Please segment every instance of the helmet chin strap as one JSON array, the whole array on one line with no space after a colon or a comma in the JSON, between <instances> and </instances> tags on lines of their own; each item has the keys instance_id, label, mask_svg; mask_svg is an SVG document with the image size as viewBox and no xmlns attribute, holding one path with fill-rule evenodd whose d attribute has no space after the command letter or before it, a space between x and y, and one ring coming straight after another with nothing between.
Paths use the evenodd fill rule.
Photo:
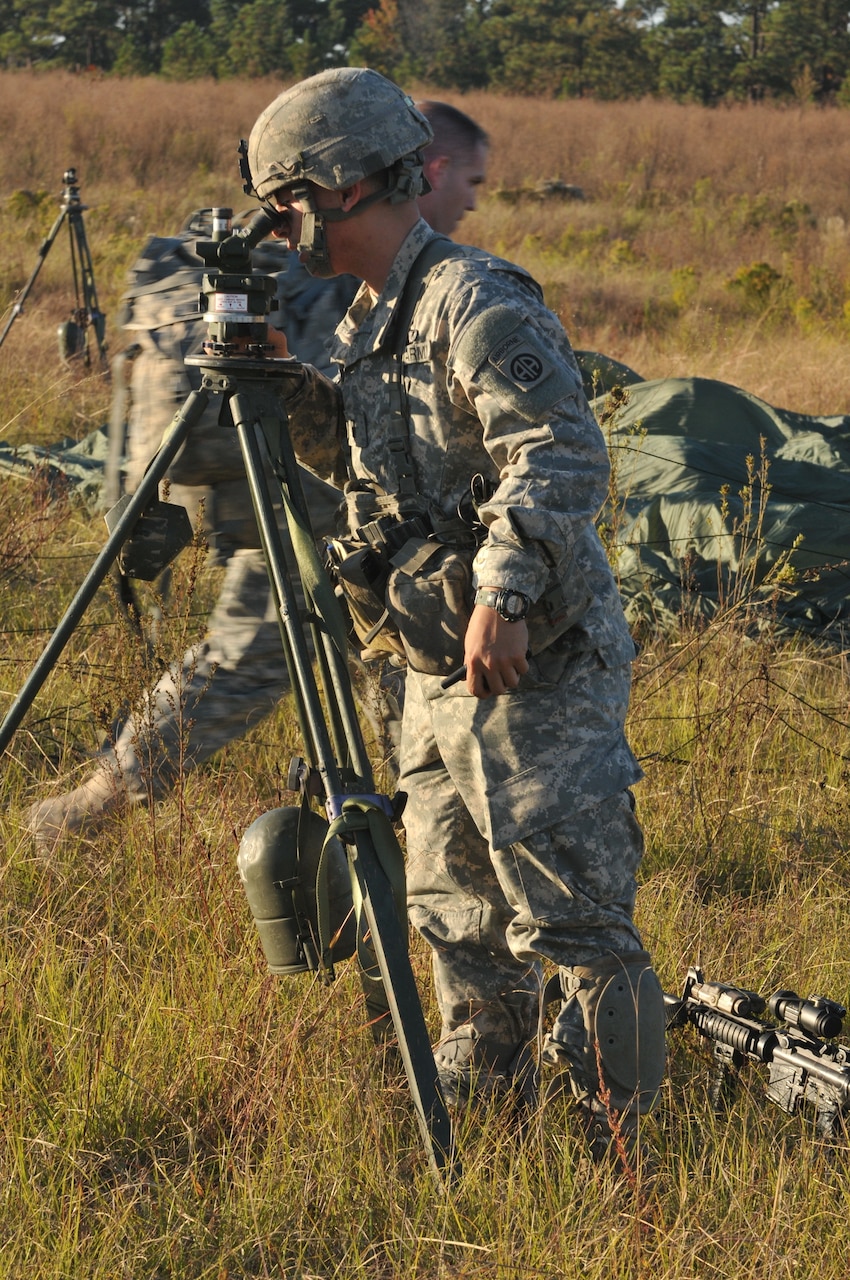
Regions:
<instances>
[{"instance_id":1,"label":"helmet chin strap","mask_svg":"<svg viewBox=\"0 0 850 1280\"><path fill-rule=\"evenodd\" d=\"M318 213L305 210L302 215L301 235L296 249L304 265L311 275L320 278L331 278L335 273L330 263L325 234L325 217Z\"/></svg>"},{"instance_id":2,"label":"helmet chin strap","mask_svg":"<svg viewBox=\"0 0 850 1280\"><path fill-rule=\"evenodd\" d=\"M292 188L292 192L302 206L302 228L297 250L310 274L320 278L329 278L336 274L330 263L325 232L325 223L344 221L357 216L373 204L393 197L395 189L389 186L364 197L350 210L334 209L319 209L307 185Z\"/></svg>"}]
</instances>

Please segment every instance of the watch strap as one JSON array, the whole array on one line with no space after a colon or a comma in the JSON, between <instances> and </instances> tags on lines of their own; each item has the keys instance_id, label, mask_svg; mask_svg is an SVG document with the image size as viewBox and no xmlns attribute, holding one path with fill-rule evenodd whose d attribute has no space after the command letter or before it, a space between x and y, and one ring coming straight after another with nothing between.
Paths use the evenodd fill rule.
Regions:
<instances>
[{"instance_id":1,"label":"watch strap","mask_svg":"<svg viewBox=\"0 0 850 1280\"><path fill-rule=\"evenodd\" d=\"M531 602L529 597L521 592L506 588L478 588L474 598L475 605L481 605L495 609L500 616L507 621L514 622L527 618ZM515 604L521 605L518 610L508 607Z\"/></svg>"},{"instance_id":2,"label":"watch strap","mask_svg":"<svg viewBox=\"0 0 850 1280\"><path fill-rule=\"evenodd\" d=\"M501 594L501 589L489 588L478 588L475 595L474 600L474 605L481 605L498 610L498 607Z\"/></svg>"}]
</instances>

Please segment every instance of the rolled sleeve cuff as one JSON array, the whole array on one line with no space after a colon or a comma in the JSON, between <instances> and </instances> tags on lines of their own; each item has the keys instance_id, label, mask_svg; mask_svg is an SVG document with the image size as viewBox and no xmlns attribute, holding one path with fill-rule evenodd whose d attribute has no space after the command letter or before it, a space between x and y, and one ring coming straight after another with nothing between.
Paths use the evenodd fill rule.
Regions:
<instances>
[{"instance_id":1,"label":"rolled sleeve cuff","mask_svg":"<svg viewBox=\"0 0 850 1280\"><path fill-rule=\"evenodd\" d=\"M522 593L535 602L544 591L548 581L549 571L537 555L502 546L492 546L486 543L478 551L473 563L473 585L476 590L480 586L510 589Z\"/></svg>"}]
</instances>

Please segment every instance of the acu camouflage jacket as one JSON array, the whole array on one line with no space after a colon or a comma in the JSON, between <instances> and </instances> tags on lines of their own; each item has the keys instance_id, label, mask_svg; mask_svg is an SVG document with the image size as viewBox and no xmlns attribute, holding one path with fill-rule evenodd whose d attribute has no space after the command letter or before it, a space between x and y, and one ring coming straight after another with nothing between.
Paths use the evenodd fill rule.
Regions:
<instances>
[{"instance_id":1,"label":"acu camouflage jacket","mask_svg":"<svg viewBox=\"0 0 850 1280\"><path fill-rule=\"evenodd\" d=\"M559 583L569 612L572 649L603 649L609 662L630 661L634 653L615 582L594 523L607 494L609 463L604 438L588 406L576 360L560 322L544 305L540 288L524 270L473 247L457 245L451 255L430 270L413 313L402 355L402 390L414 480L426 510L452 521L476 474L485 477L492 494L477 511L487 533L472 565L479 584L520 590L537 601ZM398 492L399 452L391 430L396 339L391 325L418 254L435 234L421 219L404 241L377 301L363 284L337 331L329 351L340 372L334 385L313 371L288 403L293 443L302 460L321 473L375 481L388 493Z\"/></svg>"}]
</instances>

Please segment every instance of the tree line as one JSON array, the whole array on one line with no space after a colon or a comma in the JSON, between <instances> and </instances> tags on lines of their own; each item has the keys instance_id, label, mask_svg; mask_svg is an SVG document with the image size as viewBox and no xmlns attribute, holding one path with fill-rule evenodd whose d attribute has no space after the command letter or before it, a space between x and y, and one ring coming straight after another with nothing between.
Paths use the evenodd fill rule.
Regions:
<instances>
[{"instance_id":1,"label":"tree line","mask_svg":"<svg viewBox=\"0 0 850 1280\"><path fill-rule=\"evenodd\" d=\"M475 89L563 98L588 97L611 100L652 95L711 106L730 101L794 101L850 105L850 0L524 0L124 0L0 0L0 57L7 68L32 67L96 68L113 75L157 75L172 79L276 76L295 79L333 65L370 65L402 83L417 80L460 91Z\"/></svg>"}]
</instances>

